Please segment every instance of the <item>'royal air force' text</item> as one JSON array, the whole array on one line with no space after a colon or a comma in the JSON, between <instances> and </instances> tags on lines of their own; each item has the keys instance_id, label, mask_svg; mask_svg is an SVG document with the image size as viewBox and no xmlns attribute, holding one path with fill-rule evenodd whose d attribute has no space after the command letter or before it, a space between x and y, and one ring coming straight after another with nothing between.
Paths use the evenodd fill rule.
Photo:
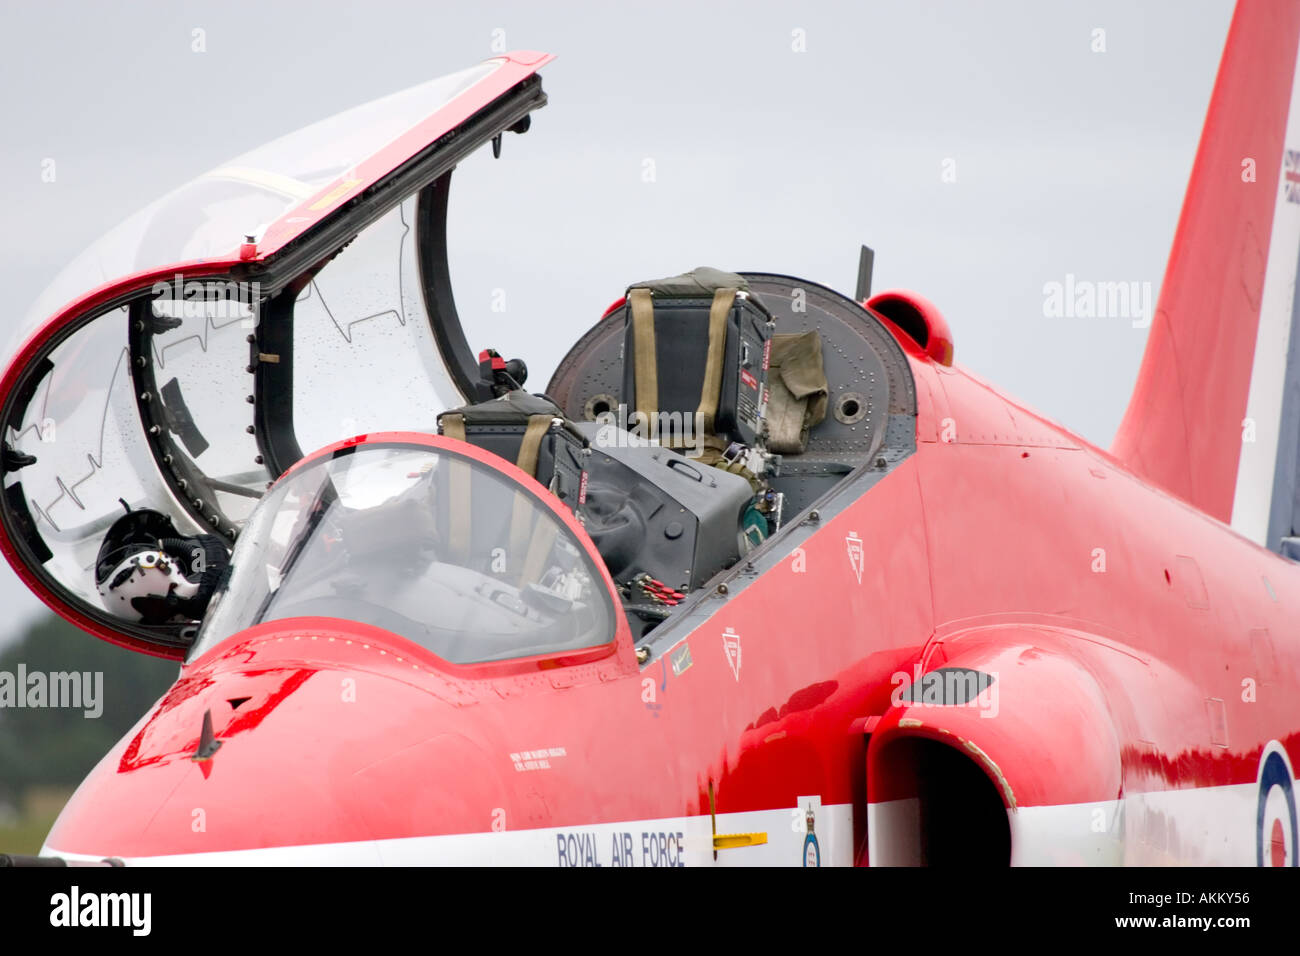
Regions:
<instances>
[{"instance_id":1,"label":"'royal air force' text","mask_svg":"<svg viewBox=\"0 0 1300 956\"><path fill-rule=\"evenodd\" d=\"M638 841L631 832L619 832L603 835L591 831L557 835L557 865L571 867L596 867L600 866L685 867L683 856L684 841L682 832L640 832Z\"/></svg>"}]
</instances>

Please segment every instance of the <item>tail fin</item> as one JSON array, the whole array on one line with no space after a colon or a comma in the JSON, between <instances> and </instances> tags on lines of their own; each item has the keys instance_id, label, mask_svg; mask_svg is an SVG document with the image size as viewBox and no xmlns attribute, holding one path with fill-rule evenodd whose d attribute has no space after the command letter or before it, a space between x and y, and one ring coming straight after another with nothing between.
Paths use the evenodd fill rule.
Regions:
<instances>
[{"instance_id":1,"label":"tail fin","mask_svg":"<svg viewBox=\"0 0 1300 956\"><path fill-rule=\"evenodd\" d=\"M1295 282L1300 256L1300 75L1295 62L1300 31L1300 0L1239 0L1229 31L1135 390L1112 446L1112 453L1138 474L1235 527L1242 534L1275 549L1300 526L1297 504L1297 457L1300 453L1300 321Z\"/></svg>"}]
</instances>

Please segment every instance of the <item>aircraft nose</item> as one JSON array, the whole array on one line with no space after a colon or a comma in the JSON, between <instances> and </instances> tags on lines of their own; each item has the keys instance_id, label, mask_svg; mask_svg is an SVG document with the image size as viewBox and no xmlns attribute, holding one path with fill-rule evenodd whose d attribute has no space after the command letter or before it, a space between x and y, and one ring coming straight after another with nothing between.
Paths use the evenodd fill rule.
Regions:
<instances>
[{"instance_id":1,"label":"aircraft nose","mask_svg":"<svg viewBox=\"0 0 1300 956\"><path fill-rule=\"evenodd\" d=\"M323 853L322 862L383 863L380 841L440 834L488 831L507 801L508 756L478 733L462 708L474 696L405 656L402 643L369 630L311 628L311 632L263 632L188 670L154 709L98 766L63 812L46 842L47 852L140 859L199 853L194 862L253 862L246 850L265 862L301 862ZM454 712L456 732L448 730Z\"/></svg>"}]
</instances>

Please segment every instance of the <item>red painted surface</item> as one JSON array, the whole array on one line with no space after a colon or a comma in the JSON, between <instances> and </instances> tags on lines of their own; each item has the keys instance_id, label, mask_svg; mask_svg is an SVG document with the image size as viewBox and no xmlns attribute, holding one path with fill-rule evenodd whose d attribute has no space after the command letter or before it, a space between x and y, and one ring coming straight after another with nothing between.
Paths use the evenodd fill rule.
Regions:
<instances>
[{"instance_id":1,"label":"red painted surface","mask_svg":"<svg viewBox=\"0 0 1300 956\"><path fill-rule=\"evenodd\" d=\"M624 296L612 303L602 314L601 319L605 319L623 307L626 303L626 297Z\"/></svg>"},{"instance_id":2,"label":"red painted surface","mask_svg":"<svg viewBox=\"0 0 1300 956\"><path fill-rule=\"evenodd\" d=\"M1240 675L1257 672L1251 630L1283 635L1300 612L1300 568L1230 533L1220 523L1139 482L1075 436L1040 425L1058 444L1024 444L992 431L992 422L1038 419L957 371L944 377L968 383L954 409L958 419L989 423L986 440L922 441L916 454L804 544L800 573L793 556L726 601L688 638L694 666L675 677L663 657L642 671L632 663L625 633L602 660L550 669L454 669L401 638L364 626L323 619L267 624L231 638L185 668L179 683L94 772L49 838L58 847L130 856L487 830L492 807L541 827L707 813L707 783L714 781L719 812L791 807L800 794L820 793L824 804L863 802L864 718L873 718L873 749L901 733L975 744L999 767L1019 807L1113 799L1120 792L1253 783L1263 742L1280 738L1297 761L1294 703L1289 695L1262 693L1255 704L1241 701ZM926 650L924 668L967 666L998 674L1001 712L988 721L974 708L891 707L892 675L911 672ZM510 752L564 746L567 756L518 787ZM207 775L190 760L207 707L222 745ZM191 834L188 813L195 804L235 818L219 831ZM867 571L858 583L844 549L849 531L868 543ZM1273 641L1277 676L1300 672L1300 653L1285 641ZM1225 701L1228 735L1221 747L1206 714L1207 697ZM726 627L740 636L744 653L738 680L721 643ZM872 782L873 801L906 796L909 781L881 779ZM664 683L655 711L642 702L642 676ZM337 702L343 677L357 680L358 704ZM919 379L939 373L929 360L913 364ZM1203 581L1193 581L1179 555L1195 559ZM457 784L430 788L455 766ZM401 439L448 445L450 440L408 435ZM1097 548L1105 550L1105 570L1094 570ZM248 780L258 780L258 799L248 799ZM228 699L253 698L232 713ZM1279 599L1267 598L1266 575Z\"/></svg>"},{"instance_id":3,"label":"red painted surface","mask_svg":"<svg viewBox=\"0 0 1300 956\"><path fill-rule=\"evenodd\" d=\"M862 305L883 317L896 319L899 313L911 316L924 328L924 339L919 341L925 354L944 366L952 366L954 351L953 337L947 321L934 303L918 293L907 290L891 290L874 295ZM890 323L893 329L900 331L897 320Z\"/></svg>"},{"instance_id":4,"label":"red painted surface","mask_svg":"<svg viewBox=\"0 0 1300 956\"><path fill-rule=\"evenodd\" d=\"M1236 9L1159 297L1143 362L1130 403L1111 450L1140 475L1216 517L1230 520L1276 194L1267 186L1278 181L1284 150L1284 135L1300 28L1300 4L1244 1ZM1241 164L1246 156L1256 161L1256 181L1243 182Z\"/></svg>"}]
</instances>

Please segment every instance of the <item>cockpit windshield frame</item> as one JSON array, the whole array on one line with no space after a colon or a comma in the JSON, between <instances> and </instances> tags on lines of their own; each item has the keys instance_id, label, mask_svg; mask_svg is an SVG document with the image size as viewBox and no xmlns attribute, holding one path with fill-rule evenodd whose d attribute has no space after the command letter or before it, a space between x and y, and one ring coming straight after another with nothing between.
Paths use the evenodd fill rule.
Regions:
<instances>
[{"instance_id":1,"label":"cockpit windshield frame","mask_svg":"<svg viewBox=\"0 0 1300 956\"><path fill-rule=\"evenodd\" d=\"M248 530L236 547L227 579L215 598L186 661L191 664L231 638L278 620L339 619L375 627L414 643L450 669L534 660L539 663L590 661L612 654L621 641L631 653L631 635L606 567L579 520L538 482L499 457L453 439L413 433L383 433L340 442L306 457L279 479L248 520ZM446 547L456 528L438 527L439 516L471 509L478 523L464 553L449 557ZM402 541L389 538L396 514L407 515L414 501L429 505L436 496L441 505L402 523ZM558 557L567 564L568 596L550 564ZM384 568L374 566L375 540L383 541ZM385 470L403 480L384 486L374 478ZM346 614L330 613L359 595ZM481 527L485 516L496 533Z\"/></svg>"}]
</instances>

